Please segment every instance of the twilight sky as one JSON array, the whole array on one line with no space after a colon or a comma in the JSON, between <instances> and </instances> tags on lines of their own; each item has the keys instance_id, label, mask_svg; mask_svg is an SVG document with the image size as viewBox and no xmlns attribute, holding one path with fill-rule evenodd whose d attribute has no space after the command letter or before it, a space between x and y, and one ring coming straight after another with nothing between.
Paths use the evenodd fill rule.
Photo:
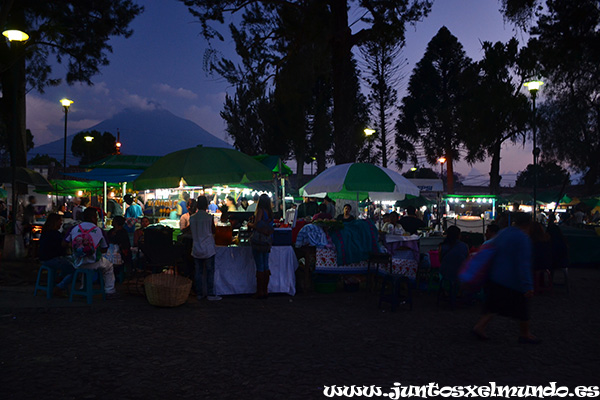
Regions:
<instances>
[{"instance_id":1,"label":"twilight sky","mask_svg":"<svg viewBox=\"0 0 600 400\"><path fill-rule=\"evenodd\" d=\"M80 85L69 86L65 84L55 88L49 88L44 95L31 91L27 97L27 126L33 133L37 146L63 137L64 114L58 100L66 96L74 101L69 113L68 130L69 135L90 127L127 107L152 109L159 105L179 116L193 121L216 136L230 142L225 135L223 122L219 115L226 93L233 91L221 78L206 75L203 69L203 55L207 45L200 33L200 26L181 3L173 0L137 1L145 6L145 12L131 23L135 33L128 39L117 38L112 40L113 53L110 57L110 65L93 78L94 86ZM407 44L403 54L408 60L407 75L421 58L428 43L442 26L446 26L461 42L470 58L477 60L482 56L480 43L484 41L506 41L514 35L524 43L524 37L503 21L498 0L437 0L429 17L414 27L408 26ZM501 170L504 185L515 180L517 172L523 170L531 161L531 145L524 147L520 146L506 146L502 155ZM490 164L486 162L471 166L461 162L456 167L456 171L469 178L465 183L471 185L485 184ZM233 52L233 43L227 40L218 47L224 52ZM399 91L399 100L404 96L408 75ZM55 75L62 72L63 67L59 65L55 68ZM350 13L350 19L359 17Z\"/></svg>"}]
</instances>

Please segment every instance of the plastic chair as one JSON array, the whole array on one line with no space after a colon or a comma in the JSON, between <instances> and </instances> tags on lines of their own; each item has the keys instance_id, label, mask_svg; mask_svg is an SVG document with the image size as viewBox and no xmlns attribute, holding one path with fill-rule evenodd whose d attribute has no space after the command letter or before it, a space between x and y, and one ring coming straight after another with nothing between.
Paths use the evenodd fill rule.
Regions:
<instances>
[{"instance_id":1,"label":"plastic chair","mask_svg":"<svg viewBox=\"0 0 600 400\"><path fill-rule=\"evenodd\" d=\"M77 268L74 272L69 301L72 302L75 295L85 296L87 300L87 304L92 304L93 296L101 294L104 300L106 296L104 288L104 281L102 273L98 271L98 279L100 287L99 289L94 289L94 279L97 271L92 269L85 269ZM83 275L84 281L84 285L82 289L77 288L77 278Z\"/></svg>"},{"instance_id":2,"label":"plastic chair","mask_svg":"<svg viewBox=\"0 0 600 400\"><path fill-rule=\"evenodd\" d=\"M46 291L46 295L47 299L51 299L53 296L53 292L55 285L56 273L56 269L52 267L42 264L39 269L35 286L34 292L34 296L36 296L38 290ZM46 271L47 275L45 285L43 284L42 275L43 271Z\"/></svg>"}]
</instances>

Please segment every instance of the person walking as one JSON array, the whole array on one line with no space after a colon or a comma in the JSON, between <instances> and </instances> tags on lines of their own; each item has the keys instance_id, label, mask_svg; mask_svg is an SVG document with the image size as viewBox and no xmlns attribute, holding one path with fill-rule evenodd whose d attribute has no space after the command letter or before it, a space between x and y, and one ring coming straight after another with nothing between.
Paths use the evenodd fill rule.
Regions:
<instances>
[{"instance_id":1,"label":"person walking","mask_svg":"<svg viewBox=\"0 0 600 400\"><path fill-rule=\"evenodd\" d=\"M260 299L268 298L268 286L271 273L269 269L269 255L272 243L273 225L273 214L271 206L271 201L268 195L262 194L259 199L256 212L247 225L254 230L250 239L252 251L256 266L257 291L254 297Z\"/></svg>"},{"instance_id":2,"label":"person walking","mask_svg":"<svg viewBox=\"0 0 600 400\"><path fill-rule=\"evenodd\" d=\"M492 244L496 249L495 255L490 268L488 280L484 289L486 296L482 315L478 321L472 329L472 333L480 340L485 340L489 339L485 332L486 328L494 315L498 314L516 319L519 323L519 331L518 342L525 344L536 344L542 342L530 332L529 300L533 295L532 260L532 244L528 234L531 221L531 215L517 212L514 216L514 226L510 226L500 231L496 237L492 240Z\"/></svg>"},{"instance_id":3,"label":"person walking","mask_svg":"<svg viewBox=\"0 0 600 400\"><path fill-rule=\"evenodd\" d=\"M195 266L195 278L197 299L200 300L206 296L203 291L204 273L206 268L207 294L206 298L210 301L217 301L223 299L215 293L214 282L216 248L214 236L216 231L213 216L207 212L208 206L208 199L204 196L199 196L197 202L197 212L188 218L193 240L192 253Z\"/></svg>"}]
</instances>

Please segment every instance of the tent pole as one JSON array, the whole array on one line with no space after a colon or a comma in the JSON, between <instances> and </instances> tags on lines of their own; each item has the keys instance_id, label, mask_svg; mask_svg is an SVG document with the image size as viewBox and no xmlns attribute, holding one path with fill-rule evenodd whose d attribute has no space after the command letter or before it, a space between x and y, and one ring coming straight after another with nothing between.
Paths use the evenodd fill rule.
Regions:
<instances>
[{"instance_id":1,"label":"tent pole","mask_svg":"<svg viewBox=\"0 0 600 400\"><path fill-rule=\"evenodd\" d=\"M106 224L107 205L107 183L105 180L103 183L103 202L104 218L103 223L105 228Z\"/></svg>"}]
</instances>

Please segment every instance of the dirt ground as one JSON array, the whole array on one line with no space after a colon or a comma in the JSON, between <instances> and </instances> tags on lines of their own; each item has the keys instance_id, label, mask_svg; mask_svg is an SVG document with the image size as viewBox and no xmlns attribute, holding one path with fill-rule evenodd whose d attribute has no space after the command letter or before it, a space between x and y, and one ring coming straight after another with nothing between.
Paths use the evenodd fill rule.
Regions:
<instances>
[{"instance_id":1,"label":"dirt ground","mask_svg":"<svg viewBox=\"0 0 600 400\"><path fill-rule=\"evenodd\" d=\"M518 345L516 322L502 318L494 319L488 332L492 340L483 343L471 337L469 330L479 315L480 304L460 305L452 310L446 304L436 305L436 293L419 291L415 293L412 312L405 307L391 313L388 306L378 309L378 293L362 290L352 293L341 291L332 294L302 293L295 296L273 295L267 300L255 300L247 296L228 296L219 302L197 301L193 298L178 308L151 307L142 296L128 295L120 286L121 299L103 301L98 297L90 307L83 300L71 303L61 298L47 300L43 294L32 296L36 267L3 262L0 269L0 399L324 399L323 387L334 385L378 385L387 389L397 382L403 385L419 385L434 382L440 385L473 385L493 382L506 385L546 385L552 382L570 387L599 384L600 326L600 269L570 269L570 295L561 287L555 287L553 294L535 297L532 302L532 325L534 333L544 340L540 345Z\"/></svg>"}]
</instances>

